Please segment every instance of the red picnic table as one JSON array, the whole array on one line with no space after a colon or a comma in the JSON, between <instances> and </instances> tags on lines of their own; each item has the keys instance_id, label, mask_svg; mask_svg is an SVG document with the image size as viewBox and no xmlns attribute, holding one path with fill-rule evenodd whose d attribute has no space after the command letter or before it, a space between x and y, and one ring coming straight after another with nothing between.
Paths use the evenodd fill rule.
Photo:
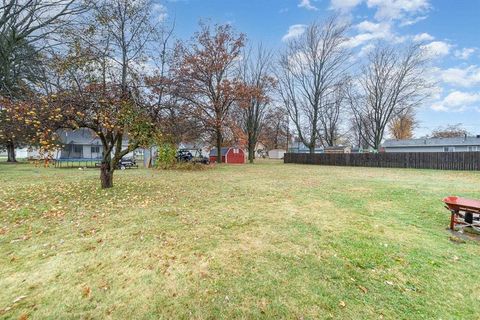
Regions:
<instances>
[{"instance_id":1,"label":"red picnic table","mask_svg":"<svg viewBox=\"0 0 480 320\"><path fill-rule=\"evenodd\" d=\"M461 225L461 227L469 226L478 231L480 231L480 200L477 200L453 196L450 196L443 199L443 201L446 205L446 207L451 213L450 229L455 230L456 225Z\"/></svg>"}]
</instances>

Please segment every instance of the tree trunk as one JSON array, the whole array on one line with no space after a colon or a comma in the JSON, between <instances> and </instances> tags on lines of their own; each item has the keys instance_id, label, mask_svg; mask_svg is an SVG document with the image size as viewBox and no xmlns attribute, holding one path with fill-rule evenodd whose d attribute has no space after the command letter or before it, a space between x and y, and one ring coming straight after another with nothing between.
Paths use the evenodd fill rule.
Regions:
<instances>
[{"instance_id":1,"label":"tree trunk","mask_svg":"<svg viewBox=\"0 0 480 320\"><path fill-rule=\"evenodd\" d=\"M309 150L310 154L314 154L315 152L315 146L309 146Z\"/></svg>"},{"instance_id":2,"label":"tree trunk","mask_svg":"<svg viewBox=\"0 0 480 320\"><path fill-rule=\"evenodd\" d=\"M375 139L374 143L372 147L373 147L373 149L378 151L379 147L381 143L381 139L378 134L375 138Z\"/></svg>"},{"instance_id":3,"label":"tree trunk","mask_svg":"<svg viewBox=\"0 0 480 320\"><path fill-rule=\"evenodd\" d=\"M222 154L221 149L222 137L221 132L217 130L217 134L216 132L217 138L217 146L216 144L217 152L217 163L222 163Z\"/></svg>"},{"instance_id":4,"label":"tree trunk","mask_svg":"<svg viewBox=\"0 0 480 320\"><path fill-rule=\"evenodd\" d=\"M111 166L109 161L103 161L101 165L101 172L100 176L101 182L101 189L105 189L113 187L113 170L111 170Z\"/></svg>"},{"instance_id":5,"label":"tree trunk","mask_svg":"<svg viewBox=\"0 0 480 320\"><path fill-rule=\"evenodd\" d=\"M249 163L253 164L254 162L255 154L254 156L255 150L254 150L256 145L251 142L249 142L248 145L248 157Z\"/></svg>"},{"instance_id":6,"label":"tree trunk","mask_svg":"<svg viewBox=\"0 0 480 320\"><path fill-rule=\"evenodd\" d=\"M13 142L9 142L8 144L7 142L7 156L8 154L7 162L17 162L15 152L15 146Z\"/></svg>"}]
</instances>

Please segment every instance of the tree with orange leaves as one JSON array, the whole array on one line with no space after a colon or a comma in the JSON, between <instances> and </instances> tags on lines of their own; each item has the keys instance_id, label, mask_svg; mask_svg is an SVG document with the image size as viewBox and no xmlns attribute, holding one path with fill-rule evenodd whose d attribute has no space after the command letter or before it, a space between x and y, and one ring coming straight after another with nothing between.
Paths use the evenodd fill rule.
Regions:
<instances>
[{"instance_id":1,"label":"tree with orange leaves","mask_svg":"<svg viewBox=\"0 0 480 320\"><path fill-rule=\"evenodd\" d=\"M237 100L240 83L237 79L236 63L240 58L246 37L242 34L237 34L230 25L219 25L211 26L201 23L200 31L195 34L190 44L180 43L176 46L172 68L176 83L176 93L185 103L185 107L189 108L193 116L202 124L204 128L215 136L215 142L217 150L217 154L221 154L223 135L233 104ZM217 161L221 164L221 157L217 157Z\"/></svg>"},{"instance_id":2,"label":"tree with orange leaves","mask_svg":"<svg viewBox=\"0 0 480 320\"><path fill-rule=\"evenodd\" d=\"M60 127L64 118L59 109L51 109L45 96L33 94L25 95L22 100L17 100L2 98L0 100L0 144L6 145L8 152L8 162L16 162L15 151L15 147L22 146L27 146L39 149L40 154L48 158L53 150L60 147L55 134L56 128Z\"/></svg>"},{"instance_id":3,"label":"tree with orange leaves","mask_svg":"<svg viewBox=\"0 0 480 320\"><path fill-rule=\"evenodd\" d=\"M113 188L113 175L121 158L139 147L151 143L157 133L143 100L141 86L143 86L141 72L137 69L146 58L145 48L149 42L153 40L154 28L151 23L151 3L147 1L102 0L91 3L91 15L86 15L81 30L76 29L66 33L69 46L67 52L54 56L53 72L56 86L52 91L56 93L49 96L48 101L51 110L60 110L64 118L62 127L66 129L88 128L98 136L102 144L102 157L100 169L101 188ZM128 146L124 145L128 139Z\"/></svg>"},{"instance_id":4,"label":"tree with orange leaves","mask_svg":"<svg viewBox=\"0 0 480 320\"><path fill-rule=\"evenodd\" d=\"M24 109L22 101L14 102L12 100L0 97L0 149L7 149L7 162L16 162L15 148L23 145L27 143L28 137L27 133L28 127L22 119L19 113L20 109Z\"/></svg>"},{"instance_id":5,"label":"tree with orange leaves","mask_svg":"<svg viewBox=\"0 0 480 320\"><path fill-rule=\"evenodd\" d=\"M413 131L416 126L416 122L412 111L408 111L399 115L392 119L392 120L389 124L389 129L394 139L402 140L403 139L411 139L413 136Z\"/></svg>"}]
</instances>

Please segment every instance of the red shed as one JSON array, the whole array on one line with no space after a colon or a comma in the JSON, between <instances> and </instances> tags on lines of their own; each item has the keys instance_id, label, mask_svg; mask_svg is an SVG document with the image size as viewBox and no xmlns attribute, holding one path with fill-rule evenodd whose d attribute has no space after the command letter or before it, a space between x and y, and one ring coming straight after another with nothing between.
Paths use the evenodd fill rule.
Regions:
<instances>
[{"instance_id":1,"label":"red shed","mask_svg":"<svg viewBox=\"0 0 480 320\"><path fill-rule=\"evenodd\" d=\"M239 148L229 147L224 147L221 149L222 157L222 163L235 164L244 164L245 162L245 154L243 150L244 149ZM212 163L217 161L217 149L215 148L210 151L210 162Z\"/></svg>"}]
</instances>

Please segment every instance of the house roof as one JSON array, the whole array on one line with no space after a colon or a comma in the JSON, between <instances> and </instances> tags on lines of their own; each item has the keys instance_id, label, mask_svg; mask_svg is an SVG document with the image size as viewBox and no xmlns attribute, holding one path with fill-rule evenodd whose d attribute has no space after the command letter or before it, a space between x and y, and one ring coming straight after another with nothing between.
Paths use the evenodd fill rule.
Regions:
<instances>
[{"instance_id":1,"label":"house roof","mask_svg":"<svg viewBox=\"0 0 480 320\"><path fill-rule=\"evenodd\" d=\"M180 142L179 145L179 149L202 149L207 147L207 145L202 142Z\"/></svg>"},{"instance_id":2,"label":"house roof","mask_svg":"<svg viewBox=\"0 0 480 320\"><path fill-rule=\"evenodd\" d=\"M221 155L224 156L225 156L228 151L231 147L222 147L221 150ZM217 156L217 150L218 149L214 148L210 151L210 156Z\"/></svg>"},{"instance_id":3,"label":"house roof","mask_svg":"<svg viewBox=\"0 0 480 320\"><path fill-rule=\"evenodd\" d=\"M457 137L453 138L437 138L415 139L398 140L394 139L386 140L381 146L385 148L408 147L412 147L439 146L439 147L446 146L480 146L480 137Z\"/></svg>"},{"instance_id":4,"label":"house roof","mask_svg":"<svg viewBox=\"0 0 480 320\"><path fill-rule=\"evenodd\" d=\"M350 149L350 147L348 146L336 145L338 146L328 146L324 148L325 151L330 150L341 150Z\"/></svg>"},{"instance_id":5,"label":"house roof","mask_svg":"<svg viewBox=\"0 0 480 320\"><path fill-rule=\"evenodd\" d=\"M57 134L61 143L64 144L87 145L100 145L102 144L100 139L94 131L88 128L80 128L75 130L57 130ZM128 139L124 136L122 143L124 145L128 144Z\"/></svg>"},{"instance_id":6,"label":"house roof","mask_svg":"<svg viewBox=\"0 0 480 320\"><path fill-rule=\"evenodd\" d=\"M75 130L59 130L57 133L61 142L64 144L82 144L86 145L93 144L101 144L100 140L96 134L90 129L86 128L80 128Z\"/></svg>"}]
</instances>

